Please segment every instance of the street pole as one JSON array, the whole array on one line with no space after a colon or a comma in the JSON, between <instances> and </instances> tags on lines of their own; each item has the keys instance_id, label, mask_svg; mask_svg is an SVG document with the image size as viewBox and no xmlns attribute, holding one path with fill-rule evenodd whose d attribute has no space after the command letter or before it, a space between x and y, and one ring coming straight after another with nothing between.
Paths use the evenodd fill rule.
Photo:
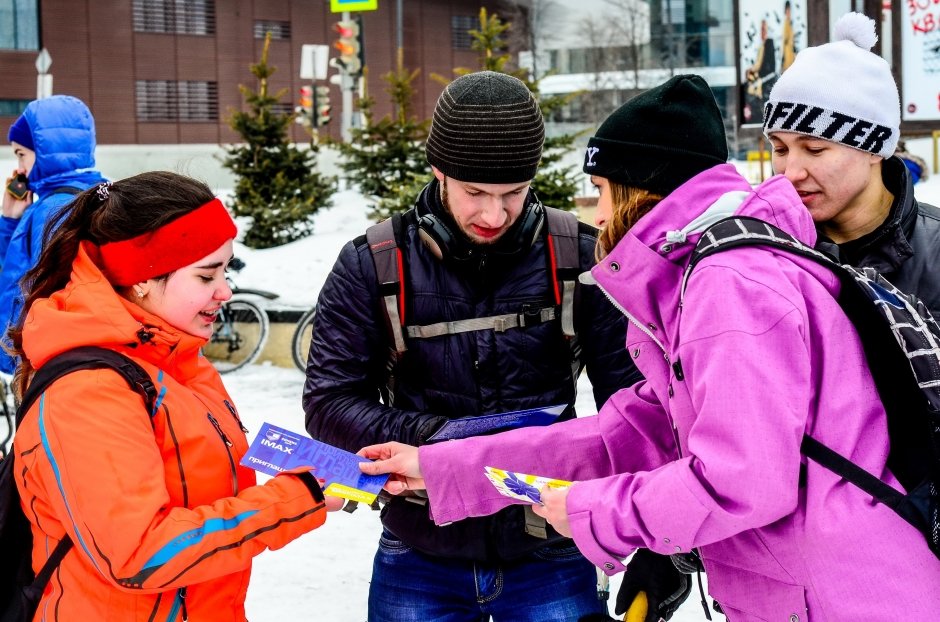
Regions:
<instances>
[{"instance_id":1,"label":"street pole","mask_svg":"<svg viewBox=\"0 0 940 622\"><path fill-rule=\"evenodd\" d=\"M403 0L397 0L396 26L397 40L397 53L396 55L397 67L400 71L403 67L403 13L402 4Z\"/></svg>"},{"instance_id":2,"label":"street pole","mask_svg":"<svg viewBox=\"0 0 940 622\"><path fill-rule=\"evenodd\" d=\"M51 55L44 46L37 57L35 63L37 71L37 94L36 99L39 100L52 96L52 84L53 80L52 75L48 73L52 63Z\"/></svg>"},{"instance_id":3,"label":"street pole","mask_svg":"<svg viewBox=\"0 0 940 622\"><path fill-rule=\"evenodd\" d=\"M396 9L396 43L397 47L396 54L396 67L398 72L402 72L404 66L403 59L403 51L402 2L404 0L397 0ZM395 109L396 116L400 114L399 106L396 102Z\"/></svg>"},{"instance_id":4,"label":"street pole","mask_svg":"<svg viewBox=\"0 0 940 622\"><path fill-rule=\"evenodd\" d=\"M350 142L352 137L351 132L353 113L353 92L355 88L355 80L345 68L340 70L341 78L342 107L341 122L341 135L344 142ZM342 20L346 21L350 20L350 13L346 11L342 13Z\"/></svg>"}]
</instances>

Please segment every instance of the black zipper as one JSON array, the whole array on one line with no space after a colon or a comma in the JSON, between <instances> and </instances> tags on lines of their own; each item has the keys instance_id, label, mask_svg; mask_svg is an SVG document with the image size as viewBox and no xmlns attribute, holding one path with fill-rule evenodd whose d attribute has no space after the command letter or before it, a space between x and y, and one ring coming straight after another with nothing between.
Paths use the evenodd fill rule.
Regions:
<instances>
[{"instance_id":1,"label":"black zipper","mask_svg":"<svg viewBox=\"0 0 940 622\"><path fill-rule=\"evenodd\" d=\"M163 407L166 424L169 432L172 439L175 451L177 464L183 496L183 507L189 507L188 496L188 485L183 466L179 442L177 438L168 407L164 403Z\"/></svg>"},{"instance_id":2,"label":"black zipper","mask_svg":"<svg viewBox=\"0 0 940 622\"><path fill-rule=\"evenodd\" d=\"M179 596L181 600L181 604L182 618L183 622L188 622L188 613L186 603L186 587L183 587L178 590Z\"/></svg>"},{"instance_id":3,"label":"black zipper","mask_svg":"<svg viewBox=\"0 0 940 622\"><path fill-rule=\"evenodd\" d=\"M227 436L223 430L218 420L213 416L211 412L207 412L207 417L219 435L226 447L226 453L228 457L233 486L233 494L238 494L238 487L237 474L235 462L231 452L232 442Z\"/></svg>"},{"instance_id":4,"label":"black zipper","mask_svg":"<svg viewBox=\"0 0 940 622\"><path fill-rule=\"evenodd\" d=\"M247 434L249 431L244 425L237 412L233 405L227 400L223 400L223 402L238 424L242 432Z\"/></svg>"}]
</instances>

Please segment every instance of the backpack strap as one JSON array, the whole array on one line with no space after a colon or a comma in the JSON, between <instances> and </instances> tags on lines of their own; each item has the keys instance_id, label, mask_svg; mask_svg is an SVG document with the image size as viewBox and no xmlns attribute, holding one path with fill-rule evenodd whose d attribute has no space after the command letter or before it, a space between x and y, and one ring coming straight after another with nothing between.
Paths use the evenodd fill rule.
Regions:
<instances>
[{"instance_id":1,"label":"backpack strap","mask_svg":"<svg viewBox=\"0 0 940 622\"><path fill-rule=\"evenodd\" d=\"M690 261L684 272L680 292L680 302L684 297L687 281L693 269L702 259L715 253L732 248L758 245L774 247L806 258L837 272L840 266L827 255L811 247L807 246L791 235L771 224L756 218L745 216L734 216L719 220L704 231L692 254Z\"/></svg>"},{"instance_id":2,"label":"backpack strap","mask_svg":"<svg viewBox=\"0 0 940 622\"><path fill-rule=\"evenodd\" d=\"M579 225L576 216L569 212L552 208L545 208L548 225L548 246L556 305L560 306L561 327L564 334L570 338L576 337L574 320L575 298L580 270L580 261L578 229Z\"/></svg>"},{"instance_id":3,"label":"backpack strap","mask_svg":"<svg viewBox=\"0 0 940 622\"><path fill-rule=\"evenodd\" d=\"M386 365L387 378L386 387L386 403L390 405L394 398L394 370L407 349L403 332L406 305L405 294L403 257L398 241L402 225L402 218L400 214L395 214L389 218L369 227L365 233L375 267L389 340L389 353Z\"/></svg>"},{"instance_id":4,"label":"backpack strap","mask_svg":"<svg viewBox=\"0 0 940 622\"><path fill-rule=\"evenodd\" d=\"M39 369L31 380L16 413L16 427L18 428L25 415L36 400L54 381L63 376L79 370L109 368L119 373L127 382L130 387L144 398L148 414L153 415L157 396L156 388L149 375L138 364L127 357L113 350L91 346L85 346L64 352L51 359ZM54 572L73 545L71 538L66 534L57 545L33 581L24 591L37 602ZM12 451L7 459L12 460L14 455Z\"/></svg>"},{"instance_id":5,"label":"backpack strap","mask_svg":"<svg viewBox=\"0 0 940 622\"><path fill-rule=\"evenodd\" d=\"M402 276L404 270L402 253L397 242L397 235L401 226L401 216L397 214L367 229L366 236L373 259L389 330L392 336L392 347L399 355L407 350L402 331L405 321L405 306L404 283Z\"/></svg>"},{"instance_id":6,"label":"backpack strap","mask_svg":"<svg viewBox=\"0 0 940 622\"><path fill-rule=\"evenodd\" d=\"M512 328L523 328L556 319L556 309L552 307L540 308L534 308L524 304L522 312L462 320L441 322L427 325L415 325L406 327L406 332L410 338L428 338L446 335L483 330L493 330L499 333Z\"/></svg>"},{"instance_id":7,"label":"backpack strap","mask_svg":"<svg viewBox=\"0 0 940 622\"><path fill-rule=\"evenodd\" d=\"M894 511L903 519L923 533L928 533L929 528L924 519L924 514L918 511L911 499L824 444L808 435L804 434L800 449L802 454L854 485Z\"/></svg>"},{"instance_id":8,"label":"backpack strap","mask_svg":"<svg viewBox=\"0 0 940 622\"><path fill-rule=\"evenodd\" d=\"M148 374L136 362L114 350L93 346L84 346L63 352L46 362L35 374L31 380L16 413L16 427L20 425L22 419L35 401L56 379L79 370L111 368L122 376L131 388L144 398L149 414L153 416L157 395L155 385Z\"/></svg>"},{"instance_id":9,"label":"backpack strap","mask_svg":"<svg viewBox=\"0 0 940 622\"><path fill-rule=\"evenodd\" d=\"M561 328L567 340L571 354L571 377L577 394L577 384L581 369L582 351L575 326L575 318L580 292L580 282L578 278L581 271L580 258L579 221L573 213L553 208L545 208L548 227L547 241L551 275L556 303L560 308Z\"/></svg>"}]
</instances>

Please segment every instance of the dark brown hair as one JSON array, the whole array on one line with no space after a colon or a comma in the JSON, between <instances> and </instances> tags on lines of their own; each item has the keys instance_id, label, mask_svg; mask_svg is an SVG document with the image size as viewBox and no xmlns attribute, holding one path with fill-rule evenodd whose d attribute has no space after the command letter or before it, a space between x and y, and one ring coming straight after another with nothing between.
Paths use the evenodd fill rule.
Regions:
<instances>
[{"instance_id":1,"label":"dark brown hair","mask_svg":"<svg viewBox=\"0 0 940 622\"><path fill-rule=\"evenodd\" d=\"M81 193L51 218L44 231L45 243L37 264L25 274L21 282L25 300L18 322L9 332L12 345L11 354L20 358L14 384L14 391L21 396L32 375L33 368L23 351L22 328L27 314L35 300L48 297L69 283L74 258L77 254L80 242L87 240L97 245L130 239L154 230L212 200L215 196L207 185L197 180L171 172L148 172L108 184L93 187Z\"/></svg>"},{"instance_id":2,"label":"dark brown hair","mask_svg":"<svg viewBox=\"0 0 940 622\"><path fill-rule=\"evenodd\" d=\"M596 251L596 257L598 261L610 253L617 244L640 218L650 211L662 200L662 196L643 189L623 185L608 179L609 190L611 194L612 214L610 219L598 236Z\"/></svg>"}]
</instances>

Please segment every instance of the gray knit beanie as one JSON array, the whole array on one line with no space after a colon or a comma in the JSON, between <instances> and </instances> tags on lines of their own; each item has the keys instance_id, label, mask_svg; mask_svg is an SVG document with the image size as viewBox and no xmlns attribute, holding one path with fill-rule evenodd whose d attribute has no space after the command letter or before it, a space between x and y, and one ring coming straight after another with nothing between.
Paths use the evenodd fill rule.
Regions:
<instances>
[{"instance_id":1,"label":"gray knit beanie","mask_svg":"<svg viewBox=\"0 0 940 622\"><path fill-rule=\"evenodd\" d=\"M449 177L461 181L483 183L517 183L533 180L541 157L544 138L544 121L537 102L525 84L515 77L493 71L482 71L461 76L449 84L438 99L426 145L426 157L428 162Z\"/></svg>"}]
</instances>

